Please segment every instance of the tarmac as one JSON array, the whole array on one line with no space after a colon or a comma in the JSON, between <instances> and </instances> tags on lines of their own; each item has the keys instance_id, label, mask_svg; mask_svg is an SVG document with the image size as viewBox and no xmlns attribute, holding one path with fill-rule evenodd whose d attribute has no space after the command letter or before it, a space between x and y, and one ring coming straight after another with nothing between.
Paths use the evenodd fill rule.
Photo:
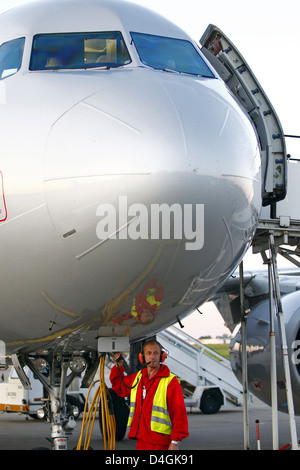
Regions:
<instances>
[{"instance_id":1,"label":"tarmac","mask_svg":"<svg viewBox=\"0 0 300 470\"><path fill-rule=\"evenodd\" d=\"M222 407L218 414L206 415L199 411L187 409L190 435L181 444L179 454L196 455L199 451L230 450L228 451L258 450L257 431L256 420L259 420L260 450L273 450L272 435L272 409L255 398L248 412L249 420L249 440L244 443L243 412L242 407ZM48 449L52 448L49 441L51 431L49 423L14 413L1 413L0 418L0 450L27 450ZM290 435L289 415L279 411L278 419L279 449L286 446L285 451L290 449L289 445L291 441ZM121 441L117 441L115 447L116 455L135 455L135 441L130 440L126 437ZM92 450L106 450L100 429L98 419L96 419L90 444ZM81 430L82 419L78 418L76 427L68 441L68 450L74 450L77 445ZM300 416L295 418L298 436L300 431ZM111 455L103 451L102 456ZM131 466L135 467L133 461Z\"/></svg>"}]
</instances>

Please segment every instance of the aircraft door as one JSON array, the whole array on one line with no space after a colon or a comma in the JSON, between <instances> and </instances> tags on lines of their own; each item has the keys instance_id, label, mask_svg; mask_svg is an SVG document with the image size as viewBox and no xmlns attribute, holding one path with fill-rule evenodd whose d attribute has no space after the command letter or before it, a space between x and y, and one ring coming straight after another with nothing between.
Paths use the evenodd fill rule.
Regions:
<instances>
[{"instance_id":1,"label":"aircraft door","mask_svg":"<svg viewBox=\"0 0 300 470\"><path fill-rule=\"evenodd\" d=\"M242 56L230 40L215 25L209 25L200 40L202 51L206 57L232 92L253 123L257 133L261 147L263 184L262 191L262 206L271 206L271 218L276 216L276 202L285 199L287 187L287 160L285 140L280 122L273 107L252 71Z\"/></svg>"}]
</instances>

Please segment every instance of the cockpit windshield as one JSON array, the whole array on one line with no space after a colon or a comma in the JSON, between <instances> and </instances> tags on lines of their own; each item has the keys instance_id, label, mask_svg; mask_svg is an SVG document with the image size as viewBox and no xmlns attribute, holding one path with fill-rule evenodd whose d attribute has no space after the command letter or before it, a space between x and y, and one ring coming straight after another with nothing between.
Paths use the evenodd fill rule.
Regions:
<instances>
[{"instance_id":1,"label":"cockpit windshield","mask_svg":"<svg viewBox=\"0 0 300 470\"><path fill-rule=\"evenodd\" d=\"M179 72L183 73L203 76L211 78L216 78L191 42L184 40L159 36L141 33L131 32L131 35L141 60L146 65L156 69Z\"/></svg>"},{"instance_id":2,"label":"cockpit windshield","mask_svg":"<svg viewBox=\"0 0 300 470\"><path fill-rule=\"evenodd\" d=\"M130 64L131 60L121 33L119 32L100 32L98 33L76 33L54 34L39 34L34 37L31 57L29 69L33 71L42 70L71 69L82 69L102 67L116 67Z\"/></svg>"},{"instance_id":3,"label":"cockpit windshield","mask_svg":"<svg viewBox=\"0 0 300 470\"><path fill-rule=\"evenodd\" d=\"M10 76L16 74L21 67L22 62L23 52L25 42L25 38L18 38L5 43L0 46L0 80L1 80Z\"/></svg>"}]
</instances>

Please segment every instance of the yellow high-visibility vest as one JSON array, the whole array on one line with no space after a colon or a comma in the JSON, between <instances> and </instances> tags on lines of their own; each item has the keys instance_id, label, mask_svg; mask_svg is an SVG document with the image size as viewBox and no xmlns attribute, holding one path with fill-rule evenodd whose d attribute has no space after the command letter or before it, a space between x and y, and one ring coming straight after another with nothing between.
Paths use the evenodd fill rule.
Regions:
<instances>
[{"instance_id":1,"label":"yellow high-visibility vest","mask_svg":"<svg viewBox=\"0 0 300 470\"><path fill-rule=\"evenodd\" d=\"M172 422L171 422L167 406L167 389L169 384L175 375L171 373L168 377L161 377L156 391L154 396L151 415L151 430L157 432L165 434L171 434L172 430ZM131 426L136 406L136 398L138 385L142 375L142 371L139 371L136 377L137 385L131 390L130 399L130 409L128 421L127 426Z\"/></svg>"}]
</instances>

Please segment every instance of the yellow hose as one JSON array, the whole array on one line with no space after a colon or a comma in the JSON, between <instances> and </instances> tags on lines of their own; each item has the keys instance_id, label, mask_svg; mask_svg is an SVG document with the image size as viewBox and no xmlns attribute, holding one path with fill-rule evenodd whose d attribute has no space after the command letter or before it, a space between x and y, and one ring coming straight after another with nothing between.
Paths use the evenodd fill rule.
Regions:
<instances>
[{"instance_id":1,"label":"yellow hose","mask_svg":"<svg viewBox=\"0 0 300 470\"><path fill-rule=\"evenodd\" d=\"M101 398L101 411L100 409L102 420L102 430L104 442L104 450L114 450L115 448L116 424L112 406L108 404L109 392L104 379L104 373L105 357L104 355L100 357L99 372L99 380L94 381L90 387L86 399L83 415L83 419L81 431L76 450L88 450L92 434L97 411L100 398ZM87 410L89 396L93 387L99 381L99 385L96 391L88 411ZM82 444L83 438L85 431L86 434L83 446Z\"/></svg>"}]
</instances>

